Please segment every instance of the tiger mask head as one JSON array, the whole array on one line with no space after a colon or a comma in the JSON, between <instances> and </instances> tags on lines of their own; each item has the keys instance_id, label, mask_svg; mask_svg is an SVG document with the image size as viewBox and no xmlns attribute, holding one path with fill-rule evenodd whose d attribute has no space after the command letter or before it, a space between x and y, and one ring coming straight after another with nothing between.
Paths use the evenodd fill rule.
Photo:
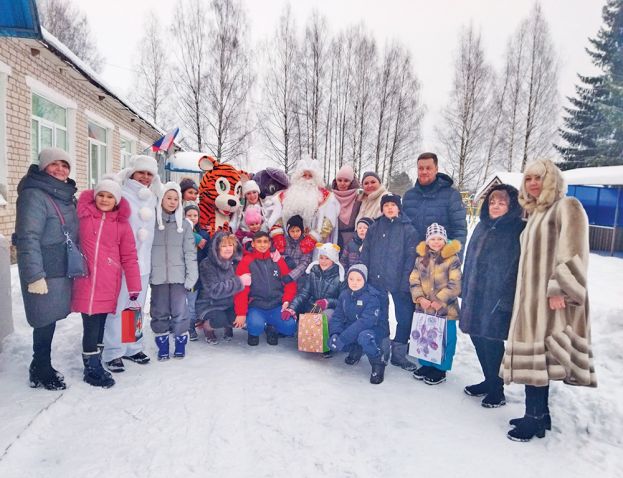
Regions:
<instances>
[{"instance_id":1,"label":"tiger mask head","mask_svg":"<svg viewBox=\"0 0 623 478\"><path fill-rule=\"evenodd\" d=\"M222 230L230 231L229 223L233 214L240 208L240 194L245 173L228 164L219 163L215 158L207 155L199 159L198 165L204 172L199 188L200 226L212 235L216 232Z\"/></svg>"}]
</instances>

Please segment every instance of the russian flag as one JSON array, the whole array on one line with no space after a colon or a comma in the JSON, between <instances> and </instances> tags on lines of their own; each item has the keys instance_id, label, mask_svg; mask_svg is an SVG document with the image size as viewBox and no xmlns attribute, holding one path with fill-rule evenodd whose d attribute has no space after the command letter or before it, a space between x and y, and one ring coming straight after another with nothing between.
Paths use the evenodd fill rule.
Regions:
<instances>
[{"instance_id":1,"label":"russian flag","mask_svg":"<svg viewBox=\"0 0 623 478\"><path fill-rule=\"evenodd\" d=\"M176 128L166 133L164 136L163 136L153 143L151 147L153 152L164 151L168 151L173 144L175 138L179 132L179 128Z\"/></svg>"}]
</instances>

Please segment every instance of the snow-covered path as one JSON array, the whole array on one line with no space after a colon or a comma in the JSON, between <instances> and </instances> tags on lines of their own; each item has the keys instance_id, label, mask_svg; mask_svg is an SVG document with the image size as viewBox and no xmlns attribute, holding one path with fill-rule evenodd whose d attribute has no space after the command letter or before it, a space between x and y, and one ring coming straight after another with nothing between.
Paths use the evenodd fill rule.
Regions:
<instances>
[{"instance_id":1,"label":"snow-covered path","mask_svg":"<svg viewBox=\"0 0 623 478\"><path fill-rule=\"evenodd\" d=\"M247 347L245 333L236 331L234 341L213 346L200 342L190 343L187 358L144 366L128 363L126 373L114 375L118 383L110 390L97 389L82 382L80 351L81 322L77 314L59 324L53 350L53 362L65 375L69 388L61 393L28 388L27 371L31 353L31 330L25 323L16 271L13 267L13 300L16 332L5 340L0 360L0 477L189 477L193 476L276 477L460 476L464 477L623 476L623 260L591 255L589 282L592 303L593 339L599 389L574 388L554 382L551 393L553 429L544 439L522 444L505 439L508 419L523 415L523 386L507 387L508 406L493 410L481 408L479 400L462 394L463 386L480 380L478 364L469 340L461 334L454 369L447 382L434 388L413 380L408 373L388 365L385 382L379 386L369 385L369 365L365 359L353 368L344 364L342 355L329 360L297 352L293 339L282 339L279 347ZM153 341L148 333L149 352L154 355Z\"/></svg>"}]
</instances>

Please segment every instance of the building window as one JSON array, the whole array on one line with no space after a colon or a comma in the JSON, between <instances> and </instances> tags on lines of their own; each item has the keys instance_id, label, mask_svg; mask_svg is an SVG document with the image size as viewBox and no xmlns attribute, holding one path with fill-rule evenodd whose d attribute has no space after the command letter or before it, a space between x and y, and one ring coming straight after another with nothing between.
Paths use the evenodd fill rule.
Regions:
<instances>
[{"instance_id":1,"label":"building window","mask_svg":"<svg viewBox=\"0 0 623 478\"><path fill-rule=\"evenodd\" d=\"M39 95L32 93L31 141L31 158L33 163L38 163L38 155L41 150L47 147L58 147L68 152L68 139L67 126L68 118L67 109L56 104Z\"/></svg>"},{"instance_id":2,"label":"building window","mask_svg":"<svg viewBox=\"0 0 623 478\"><path fill-rule=\"evenodd\" d=\"M106 173L107 167L108 133L106 129L92 122L88 122L89 152L89 168L88 187L93 188L102 176Z\"/></svg>"},{"instance_id":3,"label":"building window","mask_svg":"<svg viewBox=\"0 0 623 478\"><path fill-rule=\"evenodd\" d=\"M120 138L120 148L121 170L129 166L131 157L135 154L136 143L135 141L122 136Z\"/></svg>"}]
</instances>

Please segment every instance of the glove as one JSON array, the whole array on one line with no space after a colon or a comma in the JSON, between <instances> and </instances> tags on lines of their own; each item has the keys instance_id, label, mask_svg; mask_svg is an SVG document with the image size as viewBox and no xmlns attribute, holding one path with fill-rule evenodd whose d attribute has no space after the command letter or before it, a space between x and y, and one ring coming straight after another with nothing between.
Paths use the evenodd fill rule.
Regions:
<instances>
[{"instance_id":1,"label":"glove","mask_svg":"<svg viewBox=\"0 0 623 478\"><path fill-rule=\"evenodd\" d=\"M130 292L129 295L129 300L132 301L137 301L138 298L140 294L140 292Z\"/></svg>"},{"instance_id":2,"label":"glove","mask_svg":"<svg viewBox=\"0 0 623 478\"><path fill-rule=\"evenodd\" d=\"M315 305L321 309L323 311L327 309L328 305L328 300L326 299L320 299L315 302Z\"/></svg>"},{"instance_id":3,"label":"glove","mask_svg":"<svg viewBox=\"0 0 623 478\"><path fill-rule=\"evenodd\" d=\"M277 234L272 237L272 242L275 249L281 253L284 253L286 248L286 240L284 235L282 234Z\"/></svg>"},{"instance_id":4,"label":"glove","mask_svg":"<svg viewBox=\"0 0 623 478\"><path fill-rule=\"evenodd\" d=\"M285 285L290 283L294 281L294 279L288 274L282 277L282 283Z\"/></svg>"},{"instance_id":5,"label":"glove","mask_svg":"<svg viewBox=\"0 0 623 478\"><path fill-rule=\"evenodd\" d=\"M309 254L310 253L314 250L316 246L316 242L314 238L309 235L306 235L301 241L299 246L301 251L305 254Z\"/></svg>"},{"instance_id":6,"label":"glove","mask_svg":"<svg viewBox=\"0 0 623 478\"><path fill-rule=\"evenodd\" d=\"M252 281L251 275L250 273L246 273L239 276L241 282L244 287L249 286L250 286Z\"/></svg>"},{"instance_id":7,"label":"glove","mask_svg":"<svg viewBox=\"0 0 623 478\"><path fill-rule=\"evenodd\" d=\"M281 313L281 319L285 321L289 320L290 318L294 318L296 314L295 311L289 308L285 308Z\"/></svg>"},{"instance_id":8,"label":"glove","mask_svg":"<svg viewBox=\"0 0 623 478\"><path fill-rule=\"evenodd\" d=\"M330 337L328 344L328 347L333 351L337 352L342 350L344 348L344 344L340 339L338 334L335 334Z\"/></svg>"},{"instance_id":9,"label":"glove","mask_svg":"<svg viewBox=\"0 0 623 478\"><path fill-rule=\"evenodd\" d=\"M44 277L32 283L28 284L28 292L34 294L38 294L43 295L48 293L48 290L47 283Z\"/></svg>"},{"instance_id":10,"label":"glove","mask_svg":"<svg viewBox=\"0 0 623 478\"><path fill-rule=\"evenodd\" d=\"M275 263L279 261L281 259L281 255L279 251L277 250L274 251L270 253L271 258Z\"/></svg>"}]
</instances>

